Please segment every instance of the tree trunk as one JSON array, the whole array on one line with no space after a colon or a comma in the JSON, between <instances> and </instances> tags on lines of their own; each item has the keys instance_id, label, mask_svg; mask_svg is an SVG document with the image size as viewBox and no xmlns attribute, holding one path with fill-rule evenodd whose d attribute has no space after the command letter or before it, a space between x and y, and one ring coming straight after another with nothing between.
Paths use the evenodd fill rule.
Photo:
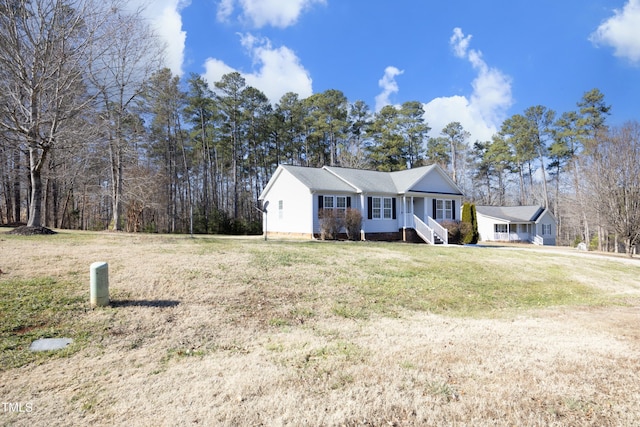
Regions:
<instances>
[{"instance_id":1,"label":"tree trunk","mask_svg":"<svg viewBox=\"0 0 640 427\"><path fill-rule=\"evenodd\" d=\"M42 224L42 183L41 172L42 166L47 154L47 150L43 150L39 157L38 154L38 148L31 146L29 148L30 173L31 189L31 196L27 226L34 227L40 227Z\"/></svg>"},{"instance_id":2,"label":"tree trunk","mask_svg":"<svg viewBox=\"0 0 640 427\"><path fill-rule=\"evenodd\" d=\"M518 163L518 173L519 177L520 193L520 204L524 206L526 204L525 187L524 181L523 166L525 166L520 163Z\"/></svg>"},{"instance_id":3,"label":"tree trunk","mask_svg":"<svg viewBox=\"0 0 640 427\"><path fill-rule=\"evenodd\" d=\"M123 177L122 154L119 140L116 136L115 140L110 141L111 161L112 194L113 231L122 231L122 204L123 184L122 186Z\"/></svg>"},{"instance_id":4,"label":"tree trunk","mask_svg":"<svg viewBox=\"0 0 640 427\"><path fill-rule=\"evenodd\" d=\"M21 218L21 158L19 149L15 149L14 154L13 165L14 169L13 184L13 212L14 222L20 222Z\"/></svg>"},{"instance_id":5,"label":"tree trunk","mask_svg":"<svg viewBox=\"0 0 640 427\"><path fill-rule=\"evenodd\" d=\"M547 182L546 171L544 164L544 156L542 152L543 151L539 151L539 158L541 167L542 175L543 189L544 195L543 193L544 205L545 209L549 209L549 199Z\"/></svg>"},{"instance_id":6,"label":"tree trunk","mask_svg":"<svg viewBox=\"0 0 640 427\"><path fill-rule=\"evenodd\" d=\"M452 172L452 176L453 182L457 184L457 150L455 144L456 144L454 140L452 138L451 143L451 156Z\"/></svg>"}]
</instances>

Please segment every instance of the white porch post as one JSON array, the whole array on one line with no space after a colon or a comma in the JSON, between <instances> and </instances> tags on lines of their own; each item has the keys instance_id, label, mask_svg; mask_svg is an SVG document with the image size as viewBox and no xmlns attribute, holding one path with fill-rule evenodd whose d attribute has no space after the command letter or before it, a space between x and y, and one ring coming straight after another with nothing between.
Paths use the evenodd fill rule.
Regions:
<instances>
[{"instance_id":1,"label":"white porch post","mask_svg":"<svg viewBox=\"0 0 640 427\"><path fill-rule=\"evenodd\" d=\"M414 208L414 196L411 196L411 204L410 202L411 208L411 214L412 214L411 218L413 219L413 215L415 215ZM414 229L416 226L415 222L412 222Z\"/></svg>"},{"instance_id":2,"label":"white porch post","mask_svg":"<svg viewBox=\"0 0 640 427\"><path fill-rule=\"evenodd\" d=\"M424 200L423 207L423 214L422 219L425 223L427 222L428 214L429 199L428 197L424 197L423 200Z\"/></svg>"},{"instance_id":3,"label":"white porch post","mask_svg":"<svg viewBox=\"0 0 640 427\"><path fill-rule=\"evenodd\" d=\"M402 199L403 203L403 213L402 211L403 219L403 235L402 237L405 242L407 241L406 230L406 220L407 210L406 199L406 195L403 195Z\"/></svg>"},{"instance_id":4,"label":"white porch post","mask_svg":"<svg viewBox=\"0 0 640 427\"><path fill-rule=\"evenodd\" d=\"M403 197L403 217L404 215L403 222L403 228L406 228L407 226L407 199L405 194Z\"/></svg>"},{"instance_id":5,"label":"white porch post","mask_svg":"<svg viewBox=\"0 0 640 427\"><path fill-rule=\"evenodd\" d=\"M366 240L365 226L365 222L366 222L368 218L366 213L367 211L365 204L366 199L364 193L363 193L361 194L360 195L360 208L362 220L361 225L361 239L362 241Z\"/></svg>"}]
</instances>

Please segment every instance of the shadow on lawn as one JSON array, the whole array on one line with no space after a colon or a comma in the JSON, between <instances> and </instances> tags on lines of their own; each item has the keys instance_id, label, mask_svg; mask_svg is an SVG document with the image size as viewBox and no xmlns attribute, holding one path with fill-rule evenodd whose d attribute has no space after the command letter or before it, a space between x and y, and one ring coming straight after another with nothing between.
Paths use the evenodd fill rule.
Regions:
<instances>
[{"instance_id":1,"label":"shadow on lawn","mask_svg":"<svg viewBox=\"0 0 640 427\"><path fill-rule=\"evenodd\" d=\"M174 307L180 304L180 301L172 300L111 300L109 304L113 307L144 307L161 308L165 308Z\"/></svg>"}]
</instances>

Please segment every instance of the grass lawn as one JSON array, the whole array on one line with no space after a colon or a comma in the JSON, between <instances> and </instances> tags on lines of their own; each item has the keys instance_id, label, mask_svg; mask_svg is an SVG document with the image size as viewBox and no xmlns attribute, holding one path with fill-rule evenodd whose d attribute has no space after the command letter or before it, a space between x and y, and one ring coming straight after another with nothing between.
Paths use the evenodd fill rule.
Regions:
<instances>
[{"instance_id":1,"label":"grass lawn","mask_svg":"<svg viewBox=\"0 0 640 427\"><path fill-rule=\"evenodd\" d=\"M0 411L0 425L130 424L135 425L257 425L629 425L640 419L640 262L557 249L545 250L535 247L457 247L361 242L267 241L257 238L196 237L61 231L58 235L22 237L0 233L0 401L29 404L30 412ZM109 262L111 306L94 309L89 308L89 265L97 260ZM71 337L75 343L60 352L32 353L27 349L33 340L45 337Z\"/></svg>"}]
</instances>

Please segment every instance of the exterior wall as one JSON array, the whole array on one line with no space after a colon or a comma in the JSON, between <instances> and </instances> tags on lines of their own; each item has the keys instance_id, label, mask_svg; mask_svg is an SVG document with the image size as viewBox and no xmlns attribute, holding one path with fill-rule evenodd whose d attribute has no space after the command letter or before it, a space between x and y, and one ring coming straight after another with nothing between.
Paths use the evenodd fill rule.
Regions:
<instances>
[{"instance_id":1,"label":"exterior wall","mask_svg":"<svg viewBox=\"0 0 640 427\"><path fill-rule=\"evenodd\" d=\"M495 229L494 224L509 224L505 221L500 221L493 218L487 217L479 213L477 214L478 230L480 237L480 241L494 241L494 237Z\"/></svg>"},{"instance_id":2,"label":"exterior wall","mask_svg":"<svg viewBox=\"0 0 640 427\"><path fill-rule=\"evenodd\" d=\"M481 214L478 214L478 229L481 241L519 242L531 242L535 234L534 231L535 225L531 223L510 223L506 221L502 221L495 218L483 217L480 219ZM507 228L507 232L496 233L495 228L495 224L506 224Z\"/></svg>"},{"instance_id":3,"label":"exterior wall","mask_svg":"<svg viewBox=\"0 0 640 427\"><path fill-rule=\"evenodd\" d=\"M402 227L403 220L402 219L402 199L398 197L391 197L390 195L380 194L367 194L363 199L364 205L361 210L363 217L363 223L362 228L366 235L366 240L370 239L369 233L397 233ZM390 197L395 199L396 207L396 219L368 219L368 197ZM381 239L385 241L389 239Z\"/></svg>"},{"instance_id":4,"label":"exterior wall","mask_svg":"<svg viewBox=\"0 0 640 427\"><path fill-rule=\"evenodd\" d=\"M419 217L422 221L426 221L428 203L426 203L426 199L424 198L414 198L414 203L413 210L415 215Z\"/></svg>"},{"instance_id":5,"label":"exterior wall","mask_svg":"<svg viewBox=\"0 0 640 427\"><path fill-rule=\"evenodd\" d=\"M458 196L449 195L443 194L445 195L439 196L428 197L424 199L426 204L426 214L425 218L420 218L426 221L426 215L434 219L436 218L436 213L433 208L433 200L453 200L455 203L455 220L458 221L461 219L461 213L463 204L462 197Z\"/></svg>"},{"instance_id":6,"label":"exterior wall","mask_svg":"<svg viewBox=\"0 0 640 427\"><path fill-rule=\"evenodd\" d=\"M542 237L545 245L556 245L557 225L555 219L552 214L548 210L535 222L535 234ZM551 225L551 234L543 235L542 225L544 224Z\"/></svg>"},{"instance_id":7,"label":"exterior wall","mask_svg":"<svg viewBox=\"0 0 640 427\"><path fill-rule=\"evenodd\" d=\"M536 223L522 224L510 224L506 221L502 221L498 219L485 216L479 213L477 215L478 225L478 229L481 241L527 241L532 241L537 236L543 237L543 245L556 245L557 226L554 217L547 211L540 217ZM509 239L496 239L494 226L497 224L508 224L508 229L510 233ZM546 235L542 234L543 228L542 224L551 225L551 233Z\"/></svg>"},{"instance_id":8,"label":"exterior wall","mask_svg":"<svg viewBox=\"0 0 640 427\"><path fill-rule=\"evenodd\" d=\"M314 235L320 235L321 231L320 221L319 214L319 207L318 196L342 196L351 197L351 209L357 209L363 212L360 199L360 195L353 193L347 193L323 192L321 193L316 193L312 194L312 208L313 212L312 215L313 231ZM366 209L363 215L363 224L366 219ZM343 228L341 231L345 233L346 237L346 230Z\"/></svg>"},{"instance_id":9,"label":"exterior wall","mask_svg":"<svg viewBox=\"0 0 640 427\"><path fill-rule=\"evenodd\" d=\"M280 232L276 232L268 231L267 236L269 238L274 238L279 239L277 238L290 239L312 239L316 236L310 233L296 233Z\"/></svg>"},{"instance_id":10,"label":"exterior wall","mask_svg":"<svg viewBox=\"0 0 640 427\"><path fill-rule=\"evenodd\" d=\"M458 189L451 185L451 183L439 173L435 170L433 170L427 174L410 189L413 191L422 192L450 194L459 192Z\"/></svg>"},{"instance_id":11,"label":"exterior wall","mask_svg":"<svg viewBox=\"0 0 640 427\"><path fill-rule=\"evenodd\" d=\"M268 201L269 204L267 208L266 221L263 220L263 232L265 225L267 233L285 233L307 235L313 234L312 211L312 195L308 188L290 174L285 170L282 171L265 197L263 204ZM279 209L280 201L282 201L282 210Z\"/></svg>"}]
</instances>

